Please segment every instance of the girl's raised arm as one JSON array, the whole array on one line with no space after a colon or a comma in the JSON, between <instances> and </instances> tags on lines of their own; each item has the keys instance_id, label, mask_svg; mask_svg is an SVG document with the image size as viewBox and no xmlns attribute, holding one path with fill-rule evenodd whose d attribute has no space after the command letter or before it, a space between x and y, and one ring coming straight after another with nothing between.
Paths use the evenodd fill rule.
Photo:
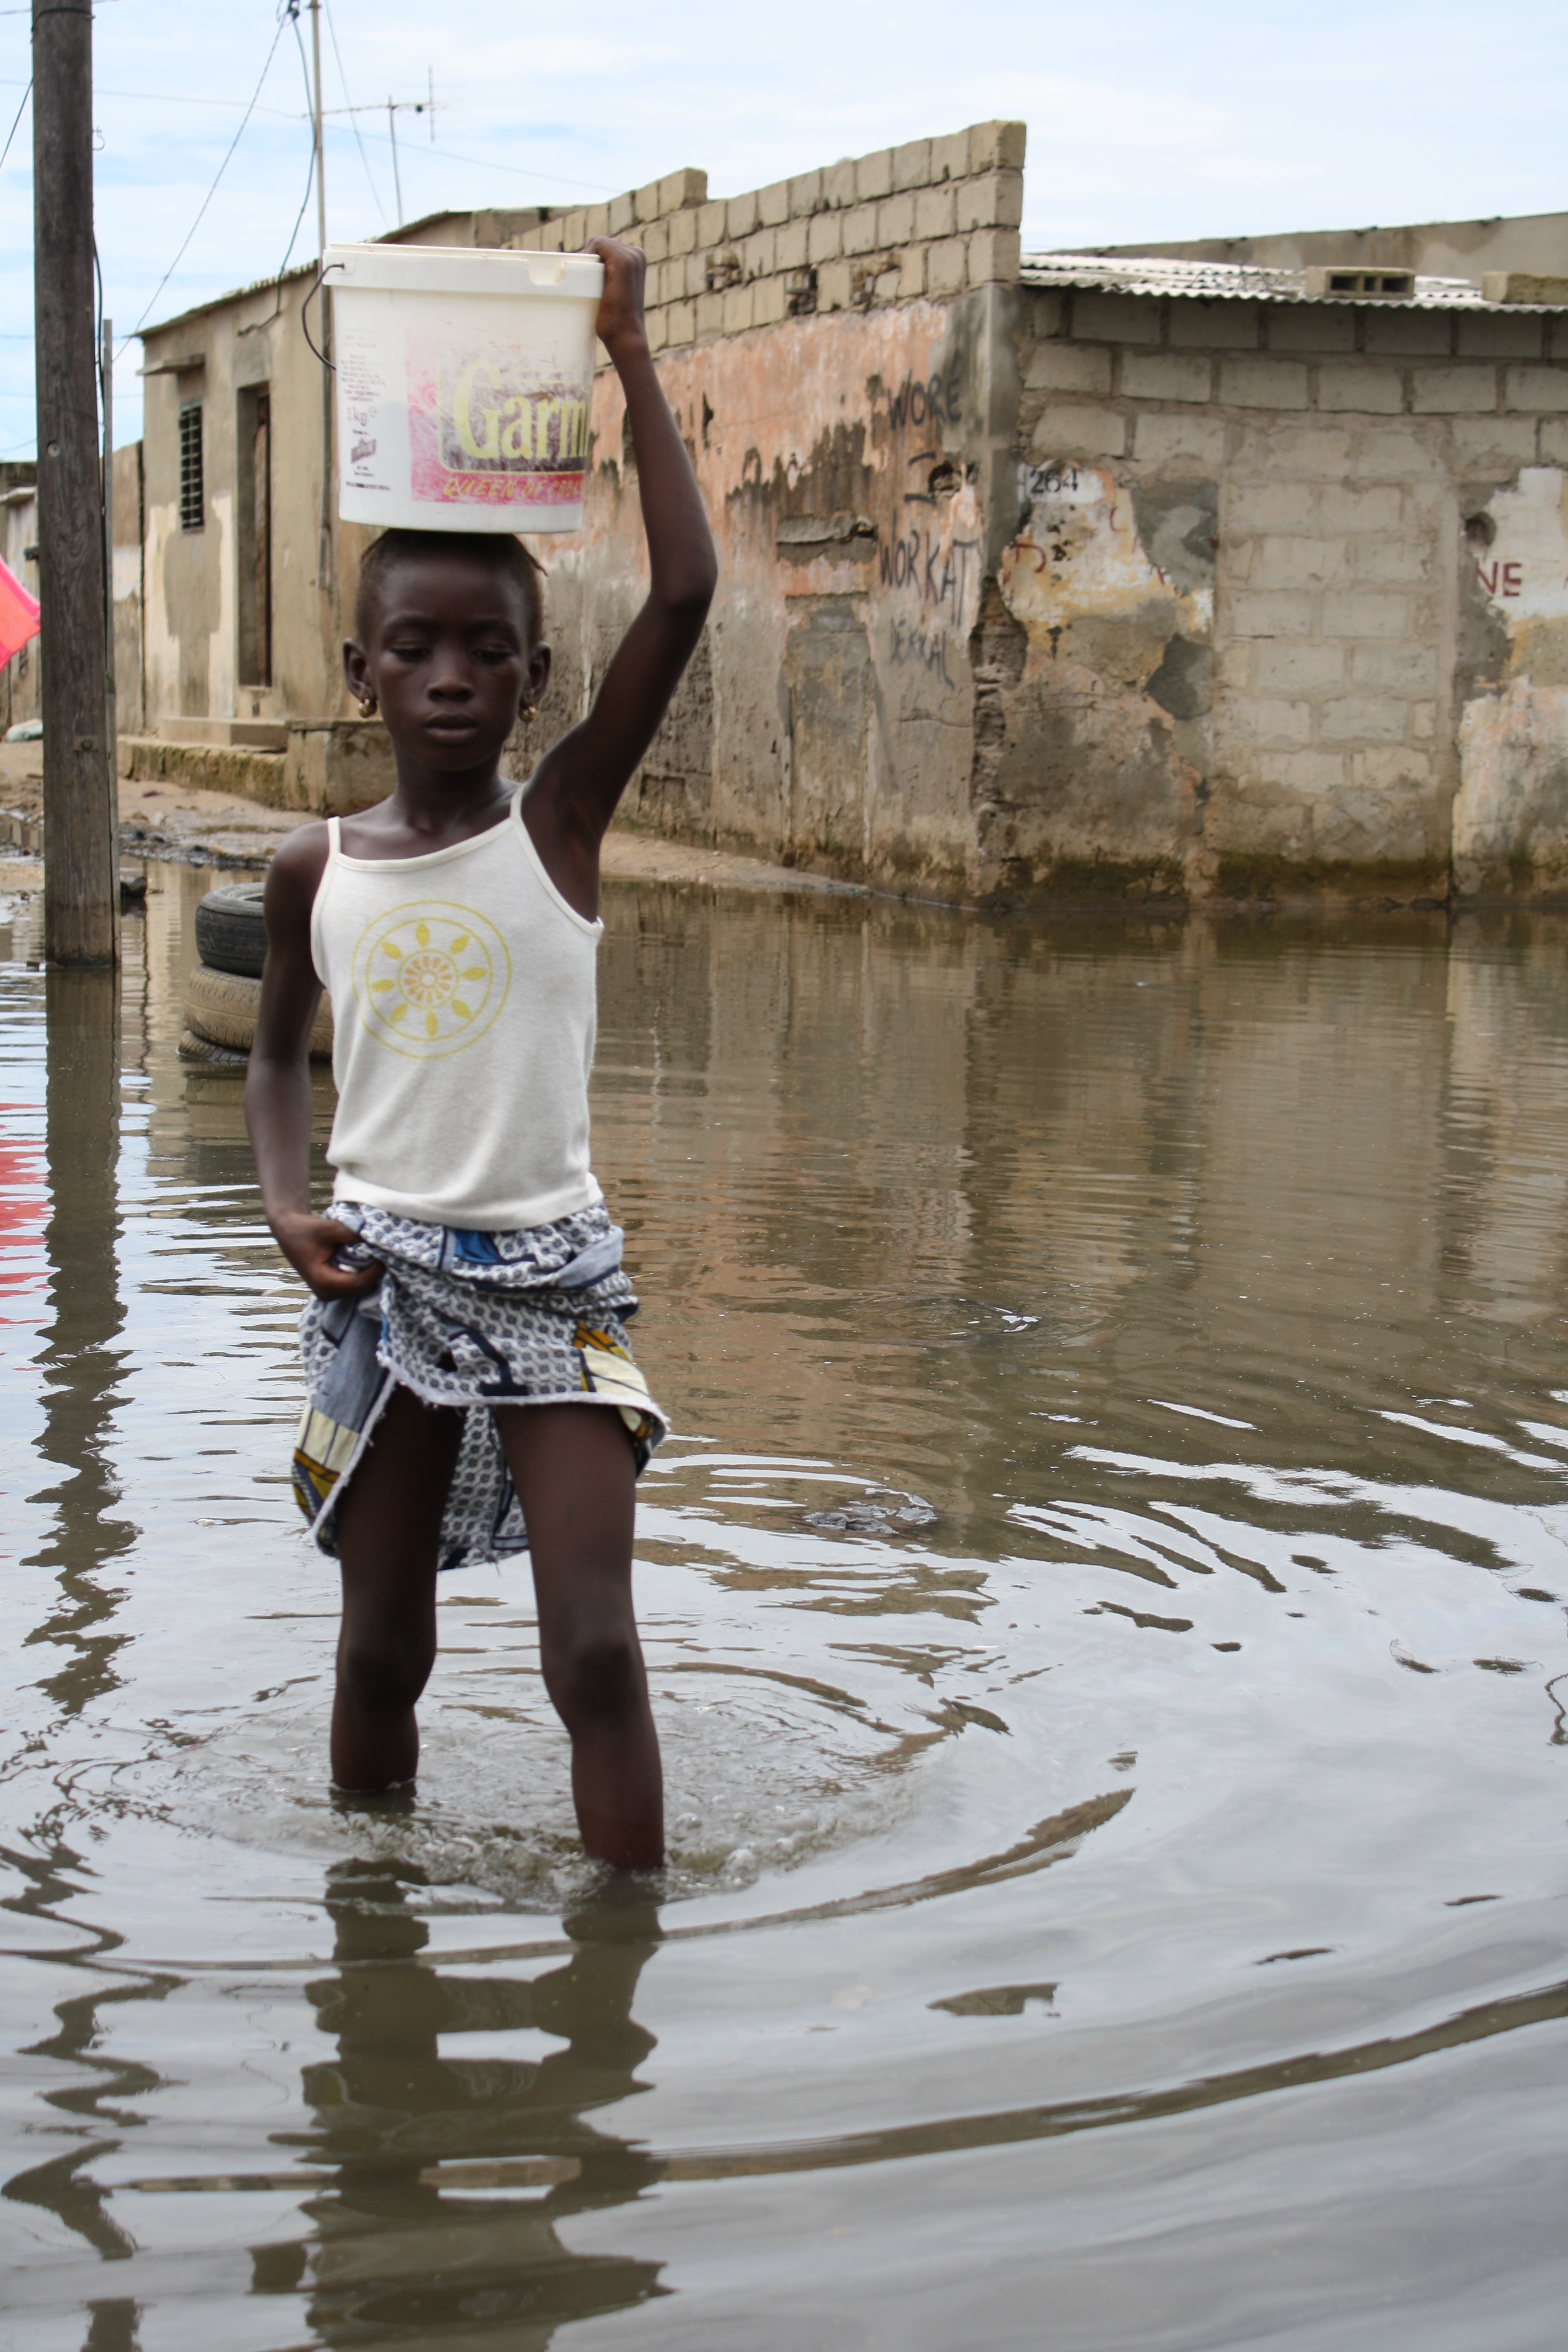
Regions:
<instances>
[{"instance_id":1,"label":"girl's raised arm","mask_svg":"<svg viewBox=\"0 0 1568 2352\"><path fill-rule=\"evenodd\" d=\"M561 849L573 862L591 854L595 885L598 846L626 785L650 742L700 635L718 573L712 541L691 465L658 379L646 333L643 306L645 259L641 251L603 237L588 243L604 262L605 274L596 331L622 382L651 568L648 597L627 630L587 718L543 757L528 796L531 830L542 819L557 833Z\"/></svg>"}]
</instances>

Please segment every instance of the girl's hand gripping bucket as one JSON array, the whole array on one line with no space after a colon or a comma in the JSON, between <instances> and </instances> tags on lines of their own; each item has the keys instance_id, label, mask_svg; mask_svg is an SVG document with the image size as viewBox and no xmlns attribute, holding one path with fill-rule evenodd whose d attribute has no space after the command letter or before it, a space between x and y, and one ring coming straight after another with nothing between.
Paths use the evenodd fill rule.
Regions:
<instances>
[{"instance_id":1,"label":"girl's hand gripping bucket","mask_svg":"<svg viewBox=\"0 0 1568 2352\"><path fill-rule=\"evenodd\" d=\"M580 530L595 359L595 328L605 271L596 256L378 244L329 247L323 277L333 297L340 515L346 520L386 528L541 533Z\"/></svg>"}]
</instances>

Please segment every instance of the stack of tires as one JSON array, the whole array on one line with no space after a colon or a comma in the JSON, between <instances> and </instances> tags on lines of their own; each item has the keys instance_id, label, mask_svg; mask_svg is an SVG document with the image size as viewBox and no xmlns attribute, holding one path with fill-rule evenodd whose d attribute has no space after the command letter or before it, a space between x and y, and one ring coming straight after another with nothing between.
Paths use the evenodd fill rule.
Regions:
<instances>
[{"instance_id":1,"label":"stack of tires","mask_svg":"<svg viewBox=\"0 0 1568 2352\"><path fill-rule=\"evenodd\" d=\"M188 978L184 1005L184 1025L179 1050L184 1059L243 1072L255 1033L266 947L262 882L248 882L220 888L206 895L197 906L195 929L198 960ZM331 1002L322 994L309 1043L311 1060L330 1060L333 1045Z\"/></svg>"}]
</instances>

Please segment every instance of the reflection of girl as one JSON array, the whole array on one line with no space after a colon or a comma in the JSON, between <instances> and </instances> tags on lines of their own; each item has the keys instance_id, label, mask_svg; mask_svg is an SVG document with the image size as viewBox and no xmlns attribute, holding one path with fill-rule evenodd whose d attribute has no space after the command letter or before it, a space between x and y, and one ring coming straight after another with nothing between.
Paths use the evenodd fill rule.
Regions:
<instances>
[{"instance_id":1,"label":"reflection of girl","mask_svg":"<svg viewBox=\"0 0 1568 2352\"><path fill-rule=\"evenodd\" d=\"M414 1708L435 1661L437 1569L531 1549L546 1686L571 1735L577 1820L589 1851L626 1867L655 1865L663 1855L661 1769L630 1596L634 1477L666 1427L631 1358L624 1326L637 1305L589 1160L586 1087L594 1046L600 840L697 642L715 581L712 546L689 463L656 377L643 326L641 253L595 239L606 273L596 328L623 388L648 544L650 585L590 712L517 787L498 768L521 709L530 716L550 677L536 567L512 538L389 532L367 551L345 670L364 711L381 708L397 761L395 793L363 815L301 827L277 854L266 892L268 950L246 1100L268 1219L281 1250L316 1295L302 1325L311 1399L296 1459L297 1488L322 1545L341 1558L344 1600L331 1747L334 1779L346 1789L383 1789L413 1775L419 1748ZM333 999L339 1106L328 1154L338 1172L331 1216L310 1211L308 1033L322 982Z\"/></svg>"},{"instance_id":2,"label":"reflection of girl","mask_svg":"<svg viewBox=\"0 0 1568 2352\"><path fill-rule=\"evenodd\" d=\"M530 2342L544 2343L553 2324L639 2304L656 2290L658 2266L634 2259L574 2253L555 2233L559 2221L585 2209L630 2201L659 2177L659 2161L595 2127L588 2113L620 2102L639 2088L634 2074L655 2042L630 2013L638 1977L659 1941L657 1911L620 1882L620 1898L586 1903L563 1916L572 1954L531 1979L493 1970L450 1979L430 1964L417 1874L355 1861L331 1869L325 1901L336 1929L336 1971L308 1989L321 2031L336 2041L336 2054L303 2068L303 2092L318 2120L309 2146L313 2166L336 2166L336 2195L320 2201L310 2266L310 2323L328 2344L356 2341L384 2296L391 2315L442 2343L460 2341L478 2307L495 2321L527 2318ZM540 2059L493 2054L494 2036L551 2036Z\"/></svg>"}]
</instances>

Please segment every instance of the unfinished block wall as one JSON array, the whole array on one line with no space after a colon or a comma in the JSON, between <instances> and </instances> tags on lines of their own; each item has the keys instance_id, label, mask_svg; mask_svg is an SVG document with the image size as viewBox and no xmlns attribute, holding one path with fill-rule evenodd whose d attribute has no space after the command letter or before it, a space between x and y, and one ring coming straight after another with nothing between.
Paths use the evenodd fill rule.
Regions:
<instances>
[{"instance_id":1,"label":"unfinished block wall","mask_svg":"<svg viewBox=\"0 0 1568 2352\"><path fill-rule=\"evenodd\" d=\"M643 823L942 895L1263 899L1337 892L1406 903L1467 895L1568 893L1568 324L1560 312L1120 294L1034 284L1019 256L1024 127L998 121L838 164L720 202L688 171L597 207L517 225L516 243L565 248L599 231L637 239L649 257L649 331L719 536L722 580L710 630L626 804ZM602 370L594 401L595 469L582 541L546 552L557 671L532 746L582 714L641 593L645 556L617 384Z\"/></svg>"},{"instance_id":2,"label":"unfinished block wall","mask_svg":"<svg viewBox=\"0 0 1568 2352\"><path fill-rule=\"evenodd\" d=\"M1003 593L1029 645L988 819L1025 880L1086 861L1110 872L1163 844L1166 886L1243 897L1337 882L1401 897L1562 887L1568 878L1568 595L1563 467L1568 462L1568 320L1552 316L1115 296L1081 290L1027 295L1017 445L1027 513L1002 567Z\"/></svg>"},{"instance_id":3,"label":"unfinished block wall","mask_svg":"<svg viewBox=\"0 0 1568 2352\"><path fill-rule=\"evenodd\" d=\"M1021 122L994 121L815 170L736 197L709 201L705 173L683 170L603 205L565 213L517 235L519 247L571 251L596 234L637 243L647 254L648 338L656 353L802 316L955 294L970 288L1016 280L1026 131Z\"/></svg>"}]
</instances>

